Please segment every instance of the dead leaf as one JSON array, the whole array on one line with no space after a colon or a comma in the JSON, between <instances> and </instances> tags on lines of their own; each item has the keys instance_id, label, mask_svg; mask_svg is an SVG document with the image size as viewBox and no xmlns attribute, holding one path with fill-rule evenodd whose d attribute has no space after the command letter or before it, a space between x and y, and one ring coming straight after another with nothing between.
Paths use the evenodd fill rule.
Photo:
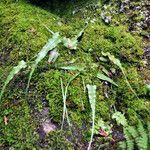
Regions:
<instances>
[{"instance_id":1,"label":"dead leaf","mask_svg":"<svg viewBox=\"0 0 150 150\"><path fill-rule=\"evenodd\" d=\"M101 129L100 128L99 133L100 135L104 137L107 137L108 135L108 134L105 130Z\"/></svg>"},{"instance_id":2,"label":"dead leaf","mask_svg":"<svg viewBox=\"0 0 150 150\"><path fill-rule=\"evenodd\" d=\"M4 116L4 124L7 125L8 124L8 120L6 116Z\"/></svg>"}]
</instances>

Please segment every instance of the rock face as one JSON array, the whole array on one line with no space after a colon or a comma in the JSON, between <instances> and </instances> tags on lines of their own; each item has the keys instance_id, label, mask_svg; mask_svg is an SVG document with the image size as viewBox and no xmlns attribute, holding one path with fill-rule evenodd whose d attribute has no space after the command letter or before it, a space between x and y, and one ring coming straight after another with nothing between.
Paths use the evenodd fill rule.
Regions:
<instances>
[{"instance_id":1,"label":"rock face","mask_svg":"<svg viewBox=\"0 0 150 150\"><path fill-rule=\"evenodd\" d=\"M104 4L103 9L103 10L107 15L112 16L120 14L124 14L125 15L121 20L122 22L130 24L129 25L129 27L130 31L135 32L141 33L143 30L147 30L150 26L150 1L148 0L117 0L113 0L108 4Z\"/></svg>"}]
</instances>

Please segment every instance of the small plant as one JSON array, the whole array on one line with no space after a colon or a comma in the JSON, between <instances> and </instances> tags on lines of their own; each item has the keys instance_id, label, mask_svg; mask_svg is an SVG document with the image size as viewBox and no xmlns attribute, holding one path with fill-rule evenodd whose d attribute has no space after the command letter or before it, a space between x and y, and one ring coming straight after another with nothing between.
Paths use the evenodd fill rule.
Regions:
<instances>
[{"instance_id":1,"label":"small plant","mask_svg":"<svg viewBox=\"0 0 150 150\"><path fill-rule=\"evenodd\" d=\"M0 93L0 102L1 104L1 100L6 87L11 80L13 79L16 74L20 72L21 69L26 68L27 65L25 61L23 60L19 62L17 66L13 67L12 71L10 72L5 82L3 87L2 88L1 92Z\"/></svg>"},{"instance_id":2,"label":"small plant","mask_svg":"<svg viewBox=\"0 0 150 150\"><path fill-rule=\"evenodd\" d=\"M77 48L78 42L81 40L79 40L82 36L84 34L84 30L86 29L88 24L84 27L85 28L81 30L78 34L79 35L77 35L73 38L72 39L64 37L62 40L65 47L69 48L70 49L76 50Z\"/></svg>"},{"instance_id":3,"label":"small plant","mask_svg":"<svg viewBox=\"0 0 150 150\"><path fill-rule=\"evenodd\" d=\"M97 74L97 78L100 78L98 79L104 80L116 86L118 86L112 79L108 77L101 73L99 73Z\"/></svg>"},{"instance_id":4,"label":"small plant","mask_svg":"<svg viewBox=\"0 0 150 150\"><path fill-rule=\"evenodd\" d=\"M120 113L122 112L117 111L112 115L112 119L115 119L117 123L117 125L121 125L125 127L126 125L127 127L127 121L124 115L125 114Z\"/></svg>"},{"instance_id":5,"label":"small plant","mask_svg":"<svg viewBox=\"0 0 150 150\"><path fill-rule=\"evenodd\" d=\"M123 127L124 136L126 140L127 141L123 141L119 142L119 148L126 150L126 149L129 150L134 150L135 146L136 147L140 150L149 150L150 148L150 135L149 137L150 133L150 122L147 122L147 126L146 129L140 120L138 120L138 125L136 126L132 126L128 125L127 121L125 117L122 113L117 111L118 112L116 112L112 115L112 119L115 119L118 125L122 125Z\"/></svg>"},{"instance_id":6,"label":"small plant","mask_svg":"<svg viewBox=\"0 0 150 150\"><path fill-rule=\"evenodd\" d=\"M89 143L88 150L90 150L90 149L92 142L94 134L95 122L95 110L96 96L96 85L89 85L88 83L87 87L88 91L88 95L91 107L92 111L92 129L91 138Z\"/></svg>"},{"instance_id":7,"label":"small plant","mask_svg":"<svg viewBox=\"0 0 150 150\"><path fill-rule=\"evenodd\" d=\"M111 134L112 130L112 126L108 124L108 123L103 121L102 118L100 118L97 123L96 125L95 123L95 134L99 134L104 137L106 137Z\"/></svg>"},{"instance_id":8,"label":"small plant","mask_svg":"<svg viewBox=\"0 0 150 150\"><path fill-rule=\"evenodd\" d=\"M66 105L66 101L67 97L68 88L70 84L79 74L80 73L78 73L74 75L68 82L64 90L63 81L61 77L61 86L63 101L63 105L64 103L63 110L63 115L62 119L63 118L62 120L61 131L63 128L65 116L66 114L67 121L70 128L71 126L68 115L68 113Z\"/></svg>"},{"instance_id":9,"label":"small plant","mask_svg":"<svg viewBox=\"0 0 150 150\"><path fill-rule=\"evenodd\" d=\"M47 53L57 47L58 44L62 42L63 43L65 47L72 49L76 49L77 48L78 40L83 34L84 30L86 27L80 32L79 33L76 37L71 40L71 39L65 37L61 38L63 37L60 37L59 32L53 33L55 32L53 32L49 29L46 27L47 28L49 32L53 34L52 38L50 38L46 44L38 54L34 62L31 67L31 71L30 72L27 86L26 91L27 93L29 86L30 82L33 74L35 70L38 65L39 61L40 62L46 57Z\"/></svg>"},{"instance_id":10,"label":"small plant","mask_svg":"<svg viewBox=\"0 0 150 150\"><path fill-rule=\"evenodd\" d=\"M61 41L61 39L58 32L54 33L53 32L53 37L50 39L49 40L46 44L38 54L37 57L31 67L31 72L30 72L27 86L26 91L27 92L29 87L30 81L35 70L38 65L38 63L42 61L50 50L53 50Z\"/></svg>"},{"instance_id":11,"label":"small plant","mask_svg":"<svg viewBox=\"0 0 150 150\"><path fill-rule=\"evenodd\" d=\"M146 127L145 128L143 123L139 120L139 122L137 126L130 126L124 127L124 133L126 141L120 142L119 141L119 145L120 149L121 147L128 150L132 150L136 147L140 150L149 150L150 148L150 139L149 134L150 136L150 122L148 122Z\"/></svg>"},{"instance_id":12,"label":"small plant","mask_svg":"<svg viewBox=\"0 0 150 150\"><path fill-rule=\"evenodd\" d=\"M123 74L125 78L125 80L130 89L136 97L138 100L139 98L134 90L130 84L128 80L123 67L119 59L115 58L113 54L112 56L109 52L106 53L102 52L103 57L104 56L107 56L110 60L111 61L116 65L119 67Z\"/></svg>"}]
</instances>

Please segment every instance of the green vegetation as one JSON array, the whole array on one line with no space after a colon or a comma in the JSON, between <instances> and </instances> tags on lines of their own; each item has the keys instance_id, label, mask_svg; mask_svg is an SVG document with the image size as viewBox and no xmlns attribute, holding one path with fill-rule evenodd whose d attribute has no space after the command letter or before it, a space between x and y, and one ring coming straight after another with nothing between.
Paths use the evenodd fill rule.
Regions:
<instances>
[{"instance_id":1,"label":"green vegetation","mask_svg":"<svg viewBox=\"0 0 150 150\"><path fill-rule=\"evenodd\" d=\"M14 78L15 74L17 74L22 68L26 68L26 61L25 63L22 59L22 61L20 61L16 67L14 67L8 76L5 82L3 87L2 88L0 95L0 102L2 97L2 96L8 83Z\"/></svg>"},{"instance_id":2,"label":"green vegetation","mask_svg":"<svg viewBox=\"0 0 150 150\"><path fill-rule=\"evenodd\" d=\"M126 141L122 142L119 143L119 145L120 149L124 149L133 150L135 146L136 147L139 149L147 149L145 150L149 149L150 142L149 139L149 135L150 123L148 122L147 121L147 125L145 128L144 126L141 122L140 120L137 125L138 126L129 126L125 128L124 129L124 133Z\"/></svg>"},{"instance_id":3,"label":"green vegetation","mask_svg":"<svg viewBox=\"0 0 150 150\"><path fill-rule=\"evenodd\" d=\"M114 138L112 133L116 131L116 125L120 130L124 129L124 133L126 140L127 148L131 142L130 150L135 145L146 150L146 142L148 139L148 135L145 131L150 128L144 126L150 120L150 103L148 99L149 92L145 78L141 75L140 68L144 67L143 58L143 49L142 38L138 35L131 34L128 29L128 24L123 24L118 20L122 18L122 14L118 15L118 18L110 24L104 23L100 16L104 2L89 1L65 2L56 1L55 3L45 2L47 5L35 3L25 0L5 0L0 1L0 36L0 56L1 60L0 65L0 83L1 87L0 104L0 122L1 126L0 131L0 149L8 148L17 149L67 149L71 150L76 149L100 148L113 146L109 143L115 142L114 147L118 146L117 142ZM46 100L49 110L49 117L53 123L57 126L56 130L52 131L42 139L37 131L41 122L39 115L44 108ZM134 129L136 136L130 130L132 125L139 127ZM57 53L57 59L51 53L54 48ZM142 123L137 124L141 118ZM140 146L144 142L144 147ZM23 65L19 64L24 61Z\"/></svg>"},{"instance_id":4,"label":"green vegetation","mask_svg":"<svg viewBox=\"0 0 150 150\"><path fill-rule=\"evenodd\" d=\"M88 84L87 87L88 91L88 95L91 107L92 111L92 128L91 139L89 144L88 149L89 150L91 149L91 145L93 140L95 125L95 111L96 97L96 87L94 84L93 86Z\"/></svg>"}]
</instances>

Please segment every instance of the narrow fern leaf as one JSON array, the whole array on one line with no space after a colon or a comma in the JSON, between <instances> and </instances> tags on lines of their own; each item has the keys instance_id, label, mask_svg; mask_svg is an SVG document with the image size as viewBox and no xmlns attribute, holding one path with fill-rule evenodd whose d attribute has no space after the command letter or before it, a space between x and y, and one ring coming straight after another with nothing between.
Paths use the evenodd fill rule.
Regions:
<instances>
[{"instance_id":1,"label":"narrow fern leaf","mask_svg":"<svg viewBox=\"0 0 150 150\"><path fill-rule=\"evenodd\" d=\"M67 84L65 88L64 89L62 77L61 80L61 86L63 101L63 116L62 119L63 117L62 121L61 130L63 129L65 116L66 116L66 118L70 129L71 126L69 118L67 109L66 104L68 90L70 83L81 73L79 73L75 74L72 78L71 77Z\"/></svg>"},{"instance_id":2,"label":"narrow fern leaf","mask_svg":"<svg viewBox=\"0 0 150 150\"><path fill-rule=\"evenodd\" d=\"M118 86L112 79L108 77L101 73L99 73L97 74L97 78L100 78L98 79L104 80L116 86Z\"/></svg>"},{"instance_id":3,"label":"narrow fern leaf","mask_svg":"<svg viewBox=\"0 0 150 150\"><path fill-rule=\"evenodd\" d=\"M2 97L6 87L8 84L14 77L17 73L19 73L20 70L24 68L26 68L27 65L25 61L23 60L19 62L17 66L15 66L9 74L5 82L3 87L2 88L0 95L0 101Z\"/></svg>"},{"instance_id":4,"label":"narrow fern leaf","mask_svg":"<svg viewBox=\"0 0 150 150\"><path fill-rule=\"evenodd\" d=\"M37 57L31 67L31 72L30 72L27 86L26 91L28 91L29 85L33 74L39 62L41 62L43 58L47 55L48 52L56 47L61 41L61 39L58 32L54 33L51 39L49 39L47 43L38 54Z\"/></svg>"},{"instance_id":5,"label":"narrow fern leaf","mask_svg":"<svg viewBox=\"0 0 150 150\"><path fill-rule=\"evenodd\" d=\"M122 70L123 70L122 64L121 64L120 60L114 57L114 55L112 55L108 52L104 53L103 51L102 54L103 56L107 56L110 60L111 61L116 65Z\"/></svg>"},{"instance_id":6,"label":"narrow fern leaf","mask_svg":"<svg viewBox=\"0 0 150 150\"><path fill-rule=\"evenodd\" d=\"M60 69L67 70L71 70L76 71L74 70L83 71L84 69L84 67L80 66L64 66L59 68L62 68Z\"/></svg>"},{"instance_id":7,"label":"narrow fern leaf","mask_svg":"<svg viewBox=\"0 0 150 150\"><path fill-rule=\"evenodd\" d=\"M70 128L70 121L68 115L68 113L66 105L66 91L64 90L63 81L61 77L61 87L62 91L63 103L64 104L63 109L63 115L62 119L63 117L62 121L61 130L63 130L63 128L65 116L66 114L67 121Z\"/></svg>"},{"instance_id":8,"label":"narrow fern leaf","mask_svg":"<svg viewBox=\"0 0 150 150\"><path fill-rule=\"evenodd\" d=\"M92 129L91 138L89 143L88 150L90 150L90 149L92 142L94 133L95 123L95 110L96 96L96 85L88 85L90 84L87 85L88 93L89 101L91 106L92 112Z\"/></svg>"},{"instance_id":9,"label":"narrow fern leaf","mask_svg":"<svg viewBox=\"0 0 150 150\"><path fill-rule=\"evenodd\" d=\"M102 53L103 56L107 56L110 60L111 61L116 65L119 67L123 74L125 78L125 80L128 86L132 92L136 97L138 100L139 98L134 90L130 84L128 80L123 67L119 59L115 58L113 54L112 56L109 52L106 53L102 52Z\"/></svg>"}]
</instances>

